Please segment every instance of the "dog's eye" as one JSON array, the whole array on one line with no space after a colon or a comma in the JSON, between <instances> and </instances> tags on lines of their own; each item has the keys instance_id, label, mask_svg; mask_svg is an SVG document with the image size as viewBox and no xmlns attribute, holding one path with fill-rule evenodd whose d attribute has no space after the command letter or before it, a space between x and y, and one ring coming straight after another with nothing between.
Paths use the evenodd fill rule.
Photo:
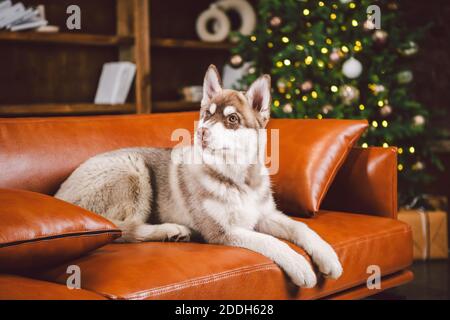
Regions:
<instances>
[{"instance_id":1,"label":"dog's eye","mask_svg":"<svg viewBox=\"0 0 450 320\"><path fill-rule=\"evenodd\" d=\"M227 119L229 123L234 124L238 123L239 122L239 118L236 114L232 114L228 116Z\"/></svg>"}]
</instances>

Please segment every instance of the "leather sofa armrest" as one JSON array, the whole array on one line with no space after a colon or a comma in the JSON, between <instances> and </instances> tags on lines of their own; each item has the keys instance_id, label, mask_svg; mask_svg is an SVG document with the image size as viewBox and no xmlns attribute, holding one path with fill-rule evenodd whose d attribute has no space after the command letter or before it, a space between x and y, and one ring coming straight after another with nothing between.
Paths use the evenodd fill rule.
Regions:
<instances>
[{"instance_id":1,"label":"leather sofa armrest","mask_svg":"<svg viewBox=\"0 0 450 320\"><path fill-rule=\"evenodd\" d=\"M353 212L393 218L397 219L397 151L395 147L384 148L378 147L372 147L368 148L353 148L338 173L326 196L321 209L337 211Z\"/></svg>"}]
</instances>

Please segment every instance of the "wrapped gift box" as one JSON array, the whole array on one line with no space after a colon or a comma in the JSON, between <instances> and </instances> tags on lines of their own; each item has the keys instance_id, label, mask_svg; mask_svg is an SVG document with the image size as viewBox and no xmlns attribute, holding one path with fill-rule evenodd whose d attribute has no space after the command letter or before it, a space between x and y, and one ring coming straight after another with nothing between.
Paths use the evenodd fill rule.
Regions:
<instances>
[{"instance_id":1,"label":"wrapped gift box","mask_svg":"<svg viewBox=\"0 0 450 320\"><path fill-rule=\"evenodd\" d=\"M448 259L448 240L447 213L444 211L428 211L417 209L418 210L410 209L412 210L401 209L398 214L398 219L410 225L412 230L414 245L414 259L417 260L440 259Z\"/></svg>"}]
</instances>

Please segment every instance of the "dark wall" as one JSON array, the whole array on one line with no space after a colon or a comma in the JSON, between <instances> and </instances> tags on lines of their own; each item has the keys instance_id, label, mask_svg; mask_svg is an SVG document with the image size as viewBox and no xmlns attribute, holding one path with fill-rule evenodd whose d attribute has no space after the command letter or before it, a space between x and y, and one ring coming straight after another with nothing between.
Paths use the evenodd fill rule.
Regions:
<instances>
[{"instance_id":1,"label":"dark wall","mask_svg":"<svg viewBox=\"0 0 450 320\"><path fill-rule=\"evenodd\" d=\"M447 130L447 135L450 134L449 129L450 117L450 5L450 1L446 0L433 0L421 1L399 0L399 9L403 12L408 25L414 28L417 26L424 26L431 23L431 27L426 34L420 43L420 49L418 55L413 59L412 66L415 78L414 87L418 100L428 107L436 111L432 122ZM437 113L444 110L447 110L447 115L443 117Z\"/></svg>"},{"instance_id":2,"label":"dark wall","mask_svg":"<svg viewBox=\"0 0 450 320\"><path fill-rule=\"evenodd\" d=\"M443 132L441 137L449 141L450 137L450 20L450 1L446 0L431 0L423 1L399 0L399 9L404 13L404 17L409 25L413 28L417 26L422 26L432 23L430 28L420 43L420 50L417 56L413 59L412 68L415 78L413 86L417 99L427 107L434 111L434 116L431 120L431 125L439 127ZM450 190L449 186L450 176L450 150L447 148L438 150L438 154L442 161L445 167L445 172L440 172L435 170L436 181L430 184L428 190L429 193L444 195L450 200ZM447 112L443 116L441 112Z\"/></svg>"}]
</instances>

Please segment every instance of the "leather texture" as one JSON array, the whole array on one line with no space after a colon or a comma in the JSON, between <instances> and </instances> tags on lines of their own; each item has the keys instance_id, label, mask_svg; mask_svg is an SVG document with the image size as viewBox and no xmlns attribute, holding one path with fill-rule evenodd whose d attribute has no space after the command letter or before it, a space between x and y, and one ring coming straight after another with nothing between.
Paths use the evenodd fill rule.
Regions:
<instances>
[{"instance_id":1,"label":"leather texture","mask_svg":"<svg viewBox=\"0 0 450 320\"><path fill-rule=\"evenodd\" d=\"M405 284L413 280L414 276L412 272L408 270L403 270L396 273L386 276L381 279L380 286L379 288L373 288L369 289L366 284L361 285L357 287L326 297L325 300L352 300L361 299L372 295L381 293L381 292L394 287Z\"/></svg>"},{"instance_id":2,"label":"leather texture","mask_svg":"<svg viewBox=\"0 0 450 320\"><path fill-rule=\"evenodd\" d=\"M279 172L272 176L276 200L278 208L285 212L290 212L296 215L314 215L319 209L320 205L334 178L351 148L368 126L366 120L335 120L331 119L323 120L272 119L269 123L268 129L279 129Z\"/></svg>"},{"instance_id":3,"label":"leather texture","mask_svg":"<svg viewBox=\"0 0 450 320\"><path fill-rule=\"evenodd\" d=\"M321 298L365 283L369 275L366 268L370 265L378 265L383 276L392 274L409 266L412 261L412 242L410 227L402 222L386 218L355 214L326 211L321 211L314 219L296 218L306 223L324 237L336 250L344 268L344 273L338 280L321 279L317 287L310 289L298 289L285 276L278 266L265 257L249 250L224 246L193 243L163 243L109 244L80 259L69 262L80 266L82 273L82 288L112 299L312 299ZM65 284L67 277L65 264L32 276L50 281ZM306 256L303 250L293 245L295 250Z\"/></svg>"},{"instance_id":4,"label":"leather texture","mask_svg":"<svg viewBox=\"0 0 450 320\"><path fill-rule=\"evenodd\" d=\"M0 300L106 300L103 296L96 294L92 292L80 289L68 289L67 286L50 282L44 281L12 275L0 274Z\"/></svg>"},{"instance_id":5,"label":"leather texture","mask_svg":"<svg viewBox=\"0 0 450 320\"><path fill-rule=\"evenodd\" d=\"M380 216L389 217L396 219L397 215L397 150L393 147L386 148L376 147L369 148L353 148L335 178L326 196L321 208L342 211L362 213Z\"/></svg>"},{"instance_id":6,"label":"leather texture","mask_svg":"<svg viewBox=\"0 0 450 320\"><path fill-rule=\"evenodd\" d=\"M171 147L180 142L175 135L171 142L172 133L175 129L184 128L192 134L195 122L198 118L198 112L163 114L92 117L10 119L0 119L0 172L5 172L0 177L0 187L24 189L53 195L59 186L82 162L99 153L124 147L138 146ZM271 119L268 129L279 129L279 173L273 176L275 195L277 202L281 209L297 214L312 214L317 211L324 196L339 168L344 161L348 152L367 126L366 120L309 120ZM183 142L191 143L188 135Z\"/></svg>"},{"instance_id":7,"label":"leather texture","mask_svg":"<svg viewBox=\"0 0 450 320\"><path fill-rule=\"evenodd\" d=\"M79 117L0 119L0 184L0 188L12 188L29 190L52 195L56 192L62 182L83 162L94 155L108 151L125 147L136 146L171 147L179 141L171 141L170 137L174 128L186 128L193 131L194 121L198 119L198 112L188 113L140 115L108 116Z\"/></svg>"},{"instance_id":8,"label":"leather texture","mask_svg":"<svg viewBox=\"0 0 450 320\"><path fill-rule=\"evenodd\" d=\"M9 271L16 272L23 271L29 268L40 268L57 264L80 256L104 245L119 237L121 233L112 223L98 215L92 213L81 208L52 197L28 191L18 190L0 189L0 271Z\"/></svg>"}]
</instances>

